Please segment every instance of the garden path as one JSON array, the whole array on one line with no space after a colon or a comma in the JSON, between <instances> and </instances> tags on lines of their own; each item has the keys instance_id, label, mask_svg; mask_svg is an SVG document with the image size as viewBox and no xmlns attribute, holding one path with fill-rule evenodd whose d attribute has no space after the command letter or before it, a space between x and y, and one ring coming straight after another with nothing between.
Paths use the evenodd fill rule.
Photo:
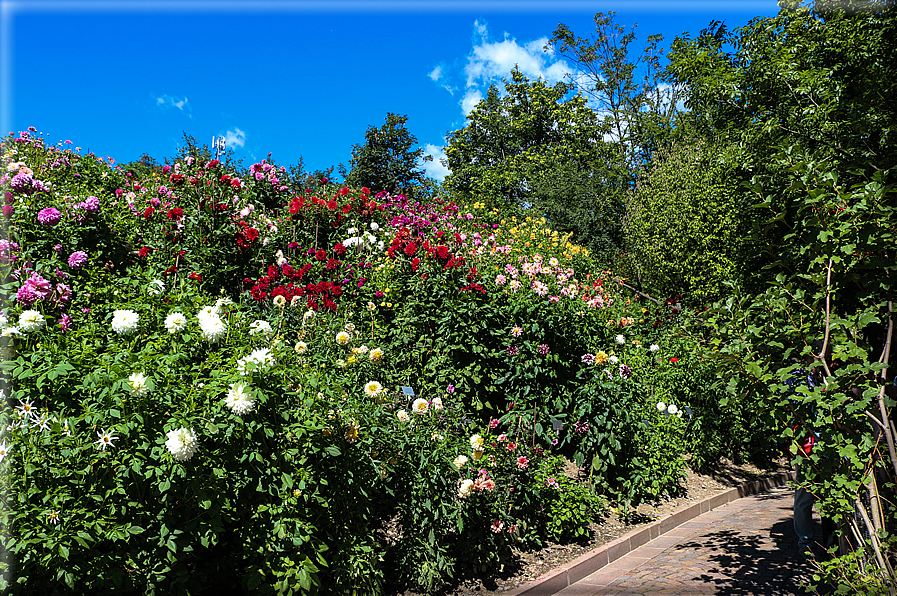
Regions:
<instances>
[{"instance_id":1,"label":"garden path","mask_svg":"<svg viewBox=\"0 0 897 596\"><path fill-rule=\"evenodd\" d=\"M640 546L566 587L559 587L551 579L520 588L511 593L520 596L608 596L617 594L779 596L804 594L803 584L810 578L811 566L799 555L792 523L793 488L779 486L755 495L737 499L685 522Z\"/></svg>"}]
</instances>

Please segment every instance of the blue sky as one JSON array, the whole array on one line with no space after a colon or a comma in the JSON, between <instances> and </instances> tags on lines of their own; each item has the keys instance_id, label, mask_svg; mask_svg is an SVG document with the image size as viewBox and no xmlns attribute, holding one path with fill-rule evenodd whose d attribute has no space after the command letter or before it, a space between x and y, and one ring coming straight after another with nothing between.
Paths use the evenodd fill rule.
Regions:
<instances>
[{"instance_id":1,"label":"blue sky","mask_svg":"<svg viewBox=\"0 0 897 596\"><path fill-rule=\"evenodd\" d=\"M302 155L309 170L350 162L352 144L362 143L367 126L382 126L388 111L408 116L407 128L437 160L428 166L436 179L446 172L437 161L447 133L465 126L465 116L491 83L500 84L516 63L529 78L561 79L569 67L541 49L559 23L565 23L580 37L594 33L594 13L616 11L616 22L629 27L637 23L635 49L641 49L648 34L663 34L665 48L684 31L696 34L713 20L724 20L729 28L740 27L756 16L774 16L778 10L775 0L737 1L663 1L345 0L89 0L0 0L1 132L18 131L34 125L52 143L64 140L119 162L133 160L145 152L159 160L174 155L185 131L204 144L221 134L246 166L271 156L279 165L294 165Z\"/></svg>"}]
</instances>

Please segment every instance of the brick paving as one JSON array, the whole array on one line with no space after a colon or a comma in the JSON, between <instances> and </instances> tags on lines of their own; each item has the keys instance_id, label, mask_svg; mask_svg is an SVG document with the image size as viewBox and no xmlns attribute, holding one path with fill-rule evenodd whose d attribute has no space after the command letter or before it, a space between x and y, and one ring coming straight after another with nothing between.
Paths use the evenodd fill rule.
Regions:
<instances>
[{"instance_id":1,"label":"brick paving","mask_svg":"<svg viewBox=\"0 0 897 596\"><path fill-rule=\"evenodd\" d=\"M694 595L781 596L806 594L801 584L809 579L810 566L799 555L792 520L793 489L779 486L759 494L738 499L694 518L665 533L559 591L544 591L540 593L562 596L660 595Z\"/></svg>"}]
</instances>

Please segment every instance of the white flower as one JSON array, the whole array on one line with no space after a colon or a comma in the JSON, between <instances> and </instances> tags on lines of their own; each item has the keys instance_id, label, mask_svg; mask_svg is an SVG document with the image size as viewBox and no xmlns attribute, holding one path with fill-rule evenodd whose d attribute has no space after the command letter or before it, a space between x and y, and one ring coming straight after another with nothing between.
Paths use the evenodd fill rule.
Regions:
<instances>
[{"instance_id":1,"label":"white flower","mask_svg":"<svg viewBox=\"0 0 897 596\"><path fill-rule=\"evenodd\" d=\"M432 400L431 405L434 410L435 411L439 412L443 410L443 403L441 398L440 397L436 397Z\"/></svg>"},{"instance_id":2,"label":"white flower","mask_svg":"<svg viewBox=\"0 0 897 596\"><path fill-rule=\"evenodd\" d=\"M5 441L1 443L0 444L0 462L4 461L3 460L6 456L8 454L9 448L5 443Z\"/></svg>"},{"instance_id":3,"label":"white flower","mask_svg":"<svg viewBox=\"0 0 897 596\"><path fill-rule=\"evenodd\" d=\"M663 402L658 402L657 405L657 409L662 412L666 410L667 407L665 403Z\"/></svg>"},{"instance_id":4,"label":"white flower","mask_svg":"<svg viewBox=\"0 0 897 596\"><path fill-rule=\"evenodd\" d=\"M674 404L670 403L667 408L667 412L671 415L675 415L680 412L679 411L678 407Z\"/></svg>"},{"instance_id":5,"label":"white flower","mask_svg":"<svg viewBox=\"0 0 897 596\"><path fill-rule=\"evenodd\" d=\"M220 309L217 304L213 306L207 306L200 309L197 313L197 318L201 319L205 317L220 317Z\"/></svg>"},{"instance_id":6,"label":"white flower","mask_svg":"<svg viewBox=\"0 0 897 596\"><path fill-rule=\"evenodd\" d=\"M255 320L249 327L249 333L254 336L261 334L269 335L273 331L271 326L268 322L261 320Z\"/></svg>"},{"instance_id":7,"label":"white flower","mask_svg":"<svg viewBox=\"0 0 897 596\"><path fill-rule=\"evenodd\" d=\"M453 461L453 465L460 470L463 467L467 464L469 460L468 457L462 454L457 456Z\"/></svg>"},{"instance_id":8,"label":"white flower","mask_svg":"<svg viewBox=\"0 0 897 596\"><path fill-rule=\"evenodd\" d=\"M611 355L608 360L609 360L610 363L615 365L616 364L619 362L619 358L617 356L613 355Z\"/></svg>"},{"instance_id":9,"label":"white flower","mask_svg":"<svg viewBox=\"0 0 897 596\"><path fill-rule=\"evenodd\" d=\"M383 358L384 352L381 348L375 348L370 351L368 355L371 362L376 363L380 362Z\"/></svg>"},{"instance_id":10,"label":"white flower","mask_svg":"<svg viewBox=\"0 0 897 596\"><path fill-rule=\"evenodd\" d=\"M371 398L376 398L382 393L383 389L382 385L378 382L372 381L365 384L364 391L367 396Z\"/></svg>"},{"instance_id":11,"label":"white flower","mask_svg":"<svg viewBox=\"0 0 897 596\"><path fill-rule=\"evenodd\" d=\"M624 345L626 341L624 335L620 334L618 334L615 338L616 343L620 345Z\"/></svg>"},{"instance_id":12,"label":"white flower","mask_svg":"<svg viewBox=\"0 0 897 596\"><path fill-rule=\"evenodd\" d=\"M198 317L200 329L204 338L208 341L213 342L219 339L227 333L227 329L226 325L223 321L216 313L212 315L202 315Z\"/></svg>"},{"instance_id":13,"label":"white flower","mask_svg":"<svg viewBox=\"0 0 897 596\"><path fill-rule=\"evenodd\" d=\"M163 281L158 279L153 281L148 285L147 291L150 295L157 296L161 295L165 290L165 285Z\"/></svg>"},{"instance_id":14,"label":"white flower","mask_svg":"<svg viewBox=\"0 0 897 596\"><path fill-rule=\"evenodd\" d=\"M244 375L249 374L254 371L259 372L263 372L273 365L275 361L268 348L263 348L254 350L247 356L238 360L237 366L239 374Z\"/></svg>"},{"instance_id":15,"label":"white flower","mask_svg":"<svg viewBox=\"0 0 897 596\"><path fill-rule=\"evenodd\" d=\"M440 441L444 440L444 436L438 433L439 432L434 432L431 436L432 440L436 441Z\"/></svg>"},{"instance_id":16,"label":"white flower","mask_svg":"<svg viewBox=\"0 0 897 596\"><path fill-rule=\"evenodd\" d=\"M247 385L240 383L235 384L231 384L227 393L226 404L237 416L242 416L253 411L255 404L255 399L249 391Z\"/></svg>"},{"instance_id":17,"label":"white flower","mask_svg":"<svg viewBox=\"0 0 897 596\"><path fill-rule=\"evenodd\" d=\"M0 312L0 326L3 326L8 324L8 320L6 316L3 312Z\"/></svg>"},{"instance_id":18,"label":"white flower","mask_svg":"<svg viewBox=\"0 0 897 596\"><path fill-rule=\"evenodd\" d=\"M350 334L344 331L340 331L336 336L336 342L341 345L345 345L349 342L350 338Z\"/></svg>"},{"instance_id":19,"label":"white flower","mask_svg":"<svg viewBox=\"0 0 897 596\"><path fill-rule=\"evenodd\" d=\"M172 334L183 330L186 326L187 320L185 315L179 312L172 312L167 315L165 321L165 326L169 333Z\"/></svg>"},{"instance_id":20,"label":"white flower","mask_svg":"<svg viewBox=\"0 0 897 596\"><path fill-rule=\"evenodd\" d=\"M196 451L198 444L196 435L192 428L181 428L167 432L167 440L165 444L174 459L179 462L184 462L190 459Z\"/></svg>"},{"instance_id":21,"label":"white flower","mask_svg":"<svg viewBox=\"0 0 897 596\"><path fill-rule=\"evenodd\" d=\"M58 510L52 510L47 514L48 522L54 525L57 525L60 519Z\"/></svg>"},{"instance_id":22,"label":"white flower","mask_svg":"<svg viewBox=\"0 0 897 596\"><path fill-rule=\"evenodd\" d=\"M303 315L303 324L307 322L309 320L315 317L316 315L315 311L311 310L307 310Z\"/></svg>"},{"instance_id":23,"label":"white flower","mask_svg":"<svg viewBox=\"0 0 897 596\"><path fill-rule=\"evenodd\" d=\"M226 306L234 304L233 300L228 297L224 297L217 299L215 305L216 309L218 309L223 306Z\"/></svg>"},{"instance_id":24,"label":"white flower","mask_svg":"<svg viewBox=\"0 0 897 596\"><path fill-rule=\"evenodd\" d=\"M107 433L105 430L101 432L98 431L97 434L99 438L95 443L99 445L100 450L104 451L107 446L114 446L113 441L118 439L118 437L114 436L113 437L111 433Z\"/></svg>"},{"instance_id":25,"label":"white flower","mask_svg":"<svg viewBox=\"0 0 897 596\"><path fill-rule=\"evenodd\" d=\"M131 394L134 396L139 397L146 395L149 391L146 381L147 379L143 373L135 373L130 375L127 383L130 387Z\"/></svg>"},{"instance_id":26,"label":"white flower","mask_svg":"<svg viewBox=\"0 0 897 596\"><path fill-rule=\"evenodd\" d=\"M286 304L287 304L286 299L283 295L279 295L275 297L273 301L274 305L280 308L285 308Z\"/></svg>"},{"instance_id":27,"label":"white flower","mask_svg":"<svg viewBox=\"0 0 897 596\"><path fill-rule=\"evenodd\" d=\"M408 414L405 410L399 410L397 413L397 417L399 421L403 422L407 422L411 419L410 418Z\"/></svg>"},{"instance_id":28,"label":"white flower","mask_svg":"<svg viewBox=\"0 0 897 596\"><path fill-rule=\"evenodd\" d=\"M649 349L650 349L651 352L655 352L659 350L659 345L655 344L651 344Z\"/></svg>"},{"instance_id":29,"label":"white flower","mask_svg":"<svg viewBox=\"0 0 897 596\"><path fill-rule=\"evenodd\" d=\"M345 331L351 334L355 332L355 327L353 323L350 322L345 325Z\"/></svg>"},{"instance_id":30,"label":"white flower","mask_svg":"<svg viewBox=\"0 0 897 596\"><path fill-rule=\"evenodd\" d=\"M370 229L375 232L379 230L379 226L377 223L373 222L370 225Z\"/></svg>"},{"instance_id":31,"label":"white flower","mask_svg":"<svg viewBox=\"0 0 897 596\"><path fill-rule=\"evenodd\" d=\"M350 227L347 231L348 234L350 235L354 235L358 232L357 228L353 227Z\"/></svg>"},{"instance_id":32,"label":"white flower","mask_svg":"<svg viewBox=\"0 0 897 596\"><path fill-rule=\"evenodd\" d=\"M306 353L308 350L308 346L306 342L300 341L298 342L297 342L294 349L295 349L296 353L301 355Z\"/></svg>"},{"instance_id":33,"label":"white flower","mask_svg":"<svg viewBox=\"0 0 897 596\"><path fill-rule=\"evenodd\" d=\"M14 326L11 326L4 329L2 333L0 333L0 337L12 337L18 335L23 335L19 328Z\"/></svg>"},{"instance_id":34,"label":"white flower","mask_svg":"<svg viewBox=\"0 0 897 596\"><path fill-rule=\"evenodd\" d=\"M474 482L470 479L462 480L459 486L458 493L461 497L466 497L470 495L473 491L474 486Z\"/></svg>"},{"instance_id":35,"label":"white flower","mask_svg":"<svg viewBox=\"0 0 897 596\"><path fill-rule=\"evenodd\" d=\"M27 420L36 415L35 409L30 400L23 401L19 400L21 404L15 408L19 411L20 416Z\"/></svg>"},{"instance_id":36,"label":"white flower","mask_svg":"<svg viewBox=\"0 0 897 596\"><path fill-rule=\"evenodd\" d=\"M18 323L18 327L9 327L3 335L11 335L18 331L27 333L39 329L45 325L45 320L43 315L39 312L35 310L24 310L19 316Z\"/></svg>"},{"instance_id":37,"label":"white flower","mask_svg":"<svg viewBox=\"0 0 897 596\"><path fill-rule=\"evenodd\" d=\"M472 449L475 451L483 451L484 439L478 434L474 434L476 435L471 436L469 441Z\"/></svg>"},{"instance_id":38,"label":"white flower","mask_svg":"<svg viewBox=\"0 0 897 596\"><path fill-rule=\"evenodd\" d=\"M129 335L138 329L139 315L131 310L114 310L111 326L112 325L113 331L120 335Z\"/></svg>"},{"instance_id":39,"label":"white flower","mask_svg":"<svg viewBox=\"0 0 897 596\"><path fill-rule=\"evenodd\" d=\"M422 398L417 398L412 404L412 410L415 414L422 415L426 413L429 406L428 401Z\"/></svg>"}]
</instances>

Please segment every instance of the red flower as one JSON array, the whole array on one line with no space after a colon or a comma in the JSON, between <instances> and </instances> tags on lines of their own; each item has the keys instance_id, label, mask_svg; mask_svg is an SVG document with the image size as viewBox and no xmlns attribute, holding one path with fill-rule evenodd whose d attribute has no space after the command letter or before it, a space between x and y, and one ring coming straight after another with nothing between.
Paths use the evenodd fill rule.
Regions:
<instances>
[{"instance_id":1,"label":"red flower","mask_svg":"<svg viewBox=\"0 0 897 596\"><path fill-rule=\"evenodd\" d=\"M175 186L182 184L186 177L182 174L172 174L169 178L170 183Z\"/></svg>"},{"instance_id":2,"label":"red flower","mask_svg":"<svg viewBox=\"0 0 897 596\"><path fill-rule=\"evenodd\" d=\"M678 357L671 357L670 360L671 363L677 363L678 361Z\"/></svg>"},{"instance_id":3,"label":"red flower","mask_svg":"<svg viewBox=\"0 0 897 596\"><path fill-rule=\"evenodd\" d=\"M326 205L329 210L336 210L338 206L337 202L335 200L331 199Z\"/></svg>"},{"instance_id":4,"label":"red flower","mask_svg":"<svg viewBox=\"0 0 897 596\"><path fill-rule=\"evenodd\" d=\"M342 187L339 192L340 195L345 196L349 194L349 189L346 187Z\"/></svg>"},{"instance_id":5,"label":"red flower","mask_svg":"<svg viewBox=\"0 0 897 596\"><path fill-rule=\"evenodd\" d=\"M417 244L413 242L409 242L405 247L404 251L407 256L410 257L414 255L417 252L418 248Z\"/></svg>"},{"instance_id":6,"label":"red flower","mask_svg":"<svg viewBox=\"0 0 897 596\"><path fill-rule=\"evenodd\" d=\"M450 252L447 247L443 245L439 245L436 250L437 250L437 255L439 259L447 260L451 257Z\"/></svg>"},{"instance_id":7,"label":"red flower","mask_svg":"<svg viewBox=\"0 0 897 596\"><path fill-rule=\"evenodd\" d=\"M144 247L139 250L138 256L142 259L146 258L150 253L152 249L148 247Z\"/></svg>"},{"instance_id":8,"label":"red flower","mask_svg":"<svg viewBox=\"0 0 897 596\"><path fill-rule=\"evenodd\" d=\"M370 192L370 190L366 187L362 187L361 190L362 194L368 195Z\"/></svg>"},{"instance_id":9,"label":"red flower","mask_svg":"<svg viewBox=\"0 0 897 596\"><path fill-rule=\"evenodd\" d=\"M155 210L152 206L150 206L144 211L143 216L146 219L150 219L152 216Z\"/></svg>"},{"instance_id":10,"label":"red flower","mask_svg":"<svg viewBox=\"0 0 897 596\"><path fill-rule=\"evenodd\" d=\"M200 274L195 272L191 272L188 277L193 280L201 282L202 278Z\"/></svg>"},{"instance_id":11,"label":"red flower","mask_svg":"<svg viewBox=\"0 0 897 596\"><path fill-rule=\"evenodd\" d=\"M412 262L412 271L415 272L418 270L420 263L420 259L416 257L415 257Z\"/></svg>"},{"instance_id":12,"label":"red flower","mask_svg":"<svg viewBox=\"0 0 897 596\"><path fill-rule=\"evenodd\" d=\"M318 249L315 254L315 258L319 261L323 261L327 259L327 252L322 249Z\"/></svg>"},{"instance_id":13,"label":"red flower","mask_svg":"<svg viewBox=\"0 0 897 596\"><path fill-rule=\"evenodd\" d=\"M164 274L162 275L167 276L177 271L179 267L175 266L172 266L165 270Z\"/></svg>"},{"instance_id":14,"label":"red flower","mask_svg":"<svg viewBox=\"0 0 897 596\"><path fill-rule=\"evenodd\" d=\"M184 215L183 209L178 207L168 211L167 216L169 220L177 220L181 219Z\"/></svg>"},{"instance_id":15,"label":"red flower","mask_svg":"<svg viewBox=\"0 0 897 596\"><path fill-rule=\"evenodd\" d=\"M332 249L335 255L341 255L345 254L346 250L343 244L339 242L337 242Z\"/></svg>"}]
</instances>

